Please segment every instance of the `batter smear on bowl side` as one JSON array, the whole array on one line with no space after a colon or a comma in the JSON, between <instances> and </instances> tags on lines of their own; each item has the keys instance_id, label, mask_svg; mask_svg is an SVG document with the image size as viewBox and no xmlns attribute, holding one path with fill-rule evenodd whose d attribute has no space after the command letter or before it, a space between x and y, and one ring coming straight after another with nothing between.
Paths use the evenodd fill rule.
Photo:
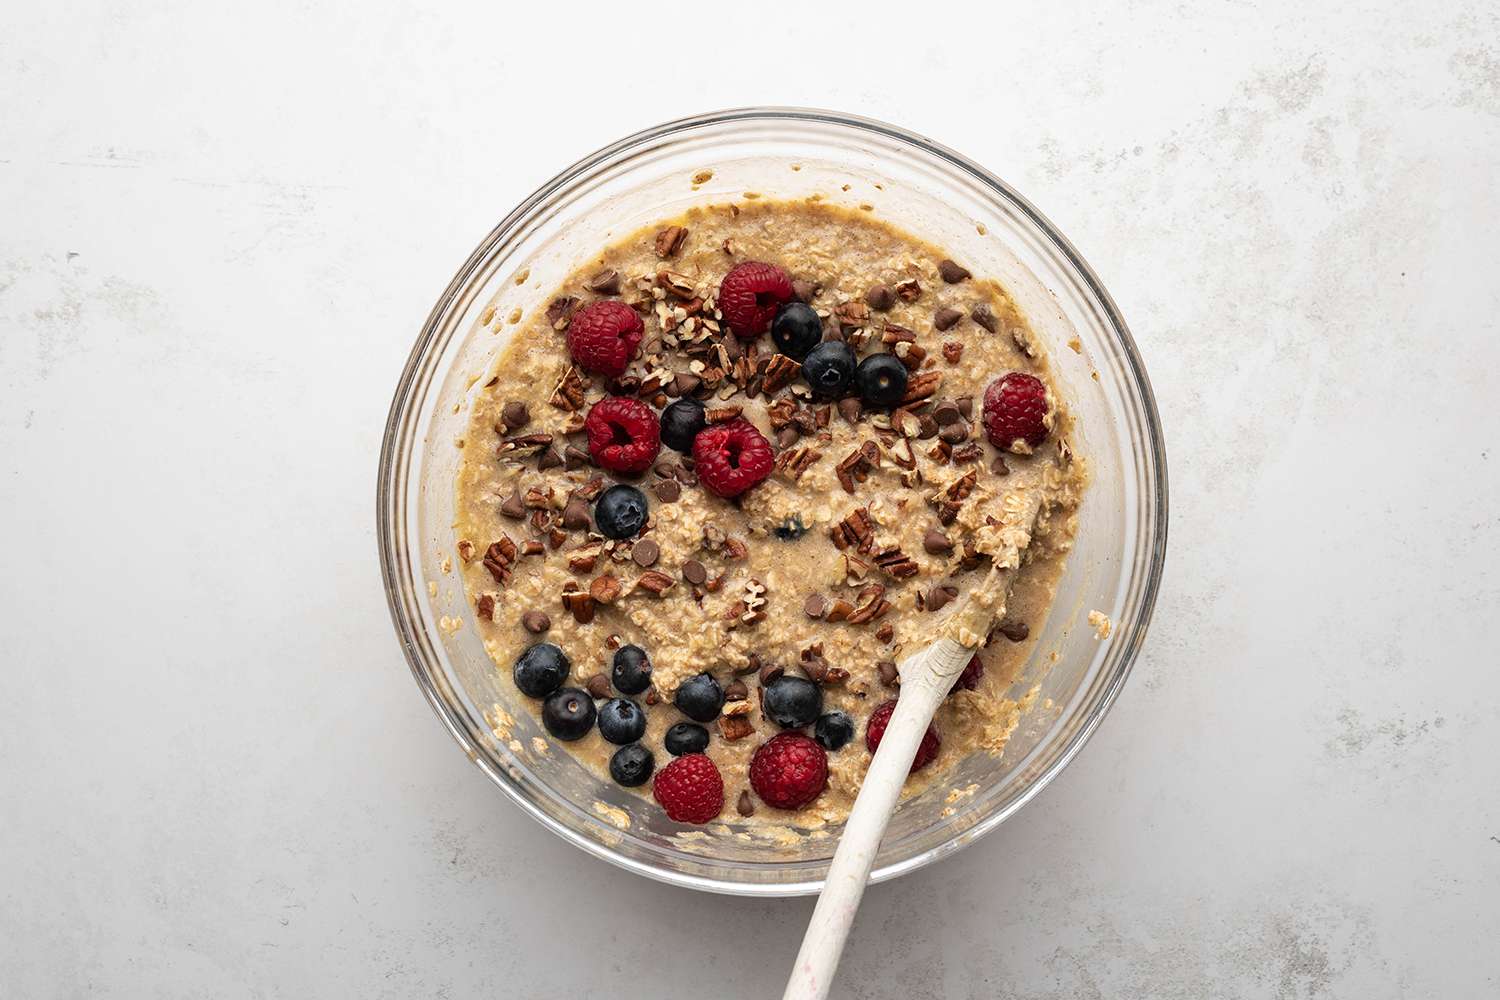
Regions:
<instances>
[{"instance_id":1,"label":"batter smear on bowl side","mask_svg":"<svg viewBox=\"0 0 1500 1000\"><path fill-rule=\"evenodd\" d=\"M937 715L908 784L915 791L976 750L1001 751L1021 710L1006 694L1042 629L1072 538L1087 471L1070 446L1071 418L1053 383L1046 351L1003 288L923 241L869 216L818 203L763 201L701 208L625 237L574 271L542 312L525 318L476 391L457 480L457 552L482 641L516 694L510 711L532 710L558 744L600 775L652 796L673 820L698 824L735 812L742 822L810 828L844 820L899 691L895 664L938 633L963 633L959 597L974 589L1005 612Z\"/></svg>"}]
</instances>

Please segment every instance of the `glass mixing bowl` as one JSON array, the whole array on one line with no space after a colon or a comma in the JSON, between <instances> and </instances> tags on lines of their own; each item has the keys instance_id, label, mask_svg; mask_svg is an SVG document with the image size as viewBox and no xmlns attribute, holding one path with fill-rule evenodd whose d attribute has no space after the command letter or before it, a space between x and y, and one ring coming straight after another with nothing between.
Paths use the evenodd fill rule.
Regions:
<instances>
[{"instance_id":1,"label":"glass mixing bowl","mask_svg":"<svg viewBox=\"0 0 1500 1000\"><path fill-rule=\"evenodd\" d=\"M454 554L454 475L475 384L514 325L486 318L539 308L577 262L620 236L698 204L748 197L797 198L817 193L831 203L861 207L946 249L974 272L1001 280L1050 347L1058 379L1077 416L1077 449L1090 463L1092 479L1080 512L1078 535L1050 617L1012 696L1041 687L1001 757L975 753L896 811L871 878L887 880L953 853L992 830L1044 787L1081 748L1119 692L1146 634L1163 566L1167 528L1167 486L1163 440L1151 387L1124 320L1088 265L1045 218L1009 186L959 154L895 126L827 111L757 107L675 121L632 135L572 165L536 191L495 227L457 272L430 314L397 386L382 446L378 485L378 533L383 576L395 628L420 688L454 739L502 791L549 829L591 853L640 874L688 887L751 895L797 895L819 891L839 829L775 843L737 834L736 820L687 834L652 802L588 772L565 753L537 753L532 738L546 736L515 700L509 672L495 669L473 628ZM1086 619L1095 608L1113 619L1113 633L1100 641ZM510 740L494 734L495 705L513 707ZM948 801L947 791L972 785L973 793Z\"/></svg>"}]
</instances>

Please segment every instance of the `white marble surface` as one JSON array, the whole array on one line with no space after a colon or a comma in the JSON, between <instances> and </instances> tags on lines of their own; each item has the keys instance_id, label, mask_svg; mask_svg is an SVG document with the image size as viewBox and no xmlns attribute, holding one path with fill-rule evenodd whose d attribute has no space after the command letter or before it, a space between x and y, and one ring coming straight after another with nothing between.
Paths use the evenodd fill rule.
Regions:
<instances>
[{"instance_id":1,"label":"white marble surface","mask_svg":"<svg viewBox=\"0 0 1500 1000\"><path fill-rule=\"evenodd\" d=\"M28 2L8 7L0 54L0 641L8 672L0 709L0 993L8 997L776 997L811 902L749 902L691 894L638 880L561 844L509 805L455 749L418 696L394 641L380 592L372 528L375 454L391 388L421 320L460 260L506 210L561 165L634 128L703 108L752 103L815 103L895 120L962 149L1020 187L1074 239L1120 302L1153 374L1170 443L1172 547L1152 637L1114 713L1072 767L1014 821L957 858L868 894L838 995L863 998L1478 997L1500 992L1500 683L1494 640L1500 594L1500 326L1500 22L1491 3L1353 2L1310 15L1302 2L997 4L974 25L905 5L837 15L765 2L728 14L651 7L562 17L560 5L453 4L447 12L364 5Z\"/></svg>"}]
</instances>

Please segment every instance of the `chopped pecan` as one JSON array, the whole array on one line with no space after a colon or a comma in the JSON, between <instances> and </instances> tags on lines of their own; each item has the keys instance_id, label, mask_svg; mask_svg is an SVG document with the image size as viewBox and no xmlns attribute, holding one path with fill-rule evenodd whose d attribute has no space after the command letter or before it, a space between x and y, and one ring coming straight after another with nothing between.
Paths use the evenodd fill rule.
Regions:
<instances>
[{"instance_id":1,"label":"chopped pecan","mask_svg":"<svg viewBox=\"0 0 1500 1000\"><path fill-rule=\"evenodd\" d=\"M806 446L785 449L776 457L775 466L777 470L787 474L794 482L799 480L806 471L822 457L822 453Z\"/></svg>"},{"instance_id":2,"label":"chopped pecan","mask_svg":"<svg viewBox=\"0 0 1500 1000\"><path fill-rule=\"evenodd\" d=\"M952 461L956 464L964 464L976 462L981 458L983 453L981 445L977 442L970 441L955 448L952 454Z\"/></svg>"},{"instance_id":3,"label":"chopped pecan","mask_svg":"<svg viewBox=\"0 0 1500 1000\"><path fill-rule=\"evenodd\" d=\"M841 550L853 546L858 552L867 553L873 548L875 524L866 507L859 507L854 510L841 521L830 528L829 534L836 548Z\"/></svg>"},{"instance_id":4,"label":"chopped pecan","mask_svg":"<svg viewBox=\"0 0 1500 1000\"><path fill-rule=\"evenodd\" d=\"M493 621L493 616L495 604L493 596L486 594L480 596L476 603L476 609L480 617L485 620Z\"/></svg>"},{"instance_id":5,"label":"chopped pecan","mask_svg":"<svg viewBox=\"0 0 1500 1000\"><path fill-rule=\"evenodd\" d=\"M836 476L846 492L853 494L855 482L863 483L867 479L870 472L879 464L879 447L872 441L865 441L841 461L836 468Z\"/></svg>"},{"instance_id":6,"label":"chopped pecan","mask_svg":"<svg viewBox=\"0 0 1500 1000\"><path fill-rule=\"evenodd\" d=\"M542 542L535 540L528 540L522 543L521 549L521 553L523 557L538 555L544 553L544 546Z\"/></svg>"},{"instance_id":7,"label":"chopped pecan","mask_svg":"<svg viewBox=\"0 0 1500 1000\"><path fill-rule=\"evenodd\" d=\"M891 547L873 555L874 561L882 570L894 579L898 580L908 578L917 574L919 570L919 566L898 547Z\"/></svg>"},{"instance_id":8,"label":"chopped pecan","mask_svg":"<svg viewBox=\"0 0 1500 1000\"><path fill-rule=\"evenodd\" d=\"M942 372L932 371L917 373L908 381L907 388L902 400L902 404L906 405L930 398L935 393L942 383L943 377Z\"/></svg>"},{"instance_id":9,"label":"chopped pecan","mask_svg":"<svg viewBox=\"0 0 1500 1000\"><path fill-rule=\"evenodd\" d=\"M864 326L869 322L870 308L863 302L852 300L836 306L833 312L834 317L846 332Z\"/></svg>"},{"instance_id":10,"label":"chopped pecan","mask_svg":"<svg viewBox=\"0 0 1500 1000\"><path fill-rule=\"evenodd\" d=\"M860 590L859 599L863 602L847 619L850 624L862 624L880 618L890 610L891 606L890 602L884 599L885 587L879 584L871 584Z\"/></svg>"},{"instance_id":11,"label":"chopped pecan","mask_svg":"<svg viewBox=\"0 0 1500 1000\"><path fill-rule=\"evenodd\" d=\"M728 537L724 544L724 554L726 559L735 560L746 558L749 552L748 547L744 541L734 537Z\"/></svg>"},{"instance_id":12,"label":"chopped pecan","mask_svg":"<svg viewBox=\"0 0 1500 1000\"><path fill-rule=\"evenodd\" d=\"M563 296L553 300L546 309L546 317L549 324L554 330L560 332L566 329L573 315L580 305L580 300L574 296Z\"/></svg>"},{"instance_id":13,"label":"chopped pecan","mask_svg":"<svg viewBox=\"0 0 1500 1000\"><path fill-rule=\"evenodd\" d=\"M940 441L929 450L928 456L938 463L946 463L950 458L952 454L952 446L945 441Z\"/></svg>"},{"instance_id":14,"label":"chopped pecan","mask_svg":"<svg viewBox=\"0 0 1500 1000\"><path fill-rule=\"evenodd\" d=\"M925 349L914 343L901 342L896 344L892 351L895 357L910 371L918 370L928 354Z\"/></svg>"},{"instance_id":15,"label":"chopped pecan","mask_svg":"<svg viewBox=\"0 0 1500 1000\"><path fill-rule=\"evenodd\" d=\"M688 234L688 230L680 226L668 226L659 231L655 236L654 247L657 256L664 259L676 256L680 250Z\"/></svg>"},{"instance_id":16,"label":"chopped pecan","mask_svg":"<svg viewBox=\"0 0 1500 1000\"><path fill-rule=\"evenodd\" d=\"M553 435L545 433L533 433L503 439L497 450L497 455L502 456L513 453L522 456L527 456L536 454L549 447L553 440Z\"/></svg>"},{"instance_id":17,"label":"chopped pecan","mask_svg":"<svg viewBox=\"0 0 1500 1000\"><path fill-rule=\"evenodd\" d=\"M685 275L663 269L656 274L656 284L673 297L682 301L687 301L696 297L696 291L691 279Z\"/></svg>"},{"instance_id":18,"label":"chopped pecan","mask_svg":"<svg viewBox=\"0 0 1500 1000\"><path fill-rule=\"evenodd\" d=\"M742 413L742 407L736 406L724 406L707 408L704 415L705 421L710 424L726 423L740 417Z\"/></svg>"},{"instance_id":19,"label":"chopped pecan","mask_svg":"<svg viewBox=\"0 0 1500 1000\"><path fill-rule=\"evenodd\" d=\"M902 343L910 343L914 341L916 336L914 331L903 326L888 323L884 325L881 339L887 346Z\"/></svg>"},{"instance_id":20,"label":"chopped pecan","mask_svg":"<svg viewBox=\"0 0 1500 1000\"><path fill-rule=\"evenodd\" d=\"M733 742L749 736L754 732L754 726L745 714L736 714L734 715L721 715L718 721L718 725L722 739L728 742Z\"/></svg>"},{"instance_id":21,"label":"chopped pecan","mask_svg":"<svg viewBox=\"0 0 1500 1000\"><path fill-rule=\"evenodd\" d=\"M916 458L909 439L903 437L892 443L886 450L892 461L897 467L907 470L914 470L916 466Z\"/></svg>"},{"instance_id":22,"label":"chopped pecan","mask_svg":"<svg viewBox=\"0 0 1500 1000\"><path fill-rule=\"evenodd\" d=\"M854 605L841 598L836 598L829 607L824 619L830 622L836 622L848 620L850 616L855 610Z\"/></svg>"},{"instance_id":23,"label":"chopped pecan","mask_svg":"<svg viewBox=\"0 0 1500 1000\"><path fill-rule=\"evenodd\" d=\"M897 284L894 289L898 297L907 303L912 302L919 298L922 292L921 284L914 278Z\"/></svg>"},{"instance_id":24,"label":"chopped pecan","mask_svg":"<svg viewBox=\"0 0 1500 1000\"><path fill-rule=\"evenodd\" d=\"M884 643L890 643L894 636L894 630L891 623L885 622L876 630L876 639Z\"/></svg>"},{"instance_id":25,"label":"chopped pecan","mask_svg":"<svg viewBox=\"0 0 1500 1000\"><path fill-rule=\"evenodd\" d=\"M964 348L964 344L959 341L950 340L944 342L942 346L942 353L945 360L950 364L957 364L960 360L962 356Z\"/></svg>"},{"instance_id":26,"label":"chopped pecan","mask_svg":"<svg viewBox=\"0 0 1500 1000\"><path fill-rule=\"evenodd\" d=\"M636 582L636 588L644 589L659 597L675 585L675 581L669 576L661 572L653 570L648 570L639 577Z\"/></svg>"},{"instance_id":27,"label":"chopped pecan","mask_svg":"<svg viewBox=\"0 0 1500 1000\"><path fill-rule=\"evenodd\" d=\"M765 370L761 390L765 395L770 396L791 384L797 377L801 369L801 363L786 355L776 354L770 358Z\"/></svg>"},{"instance_id":28,"label":"chopped pecan","mask_svg":"<svg viewBox=\"0 0 1500 1000\"><path fill-rule=\"evenodd\" d=\"M621 596L622 588L617 578L610 574L603 574L592 581L589 590L590 595L596 603L603 605L610 605Z\"/></svg>"},{"instance_id":29,"label":"chopped pecan","mask_svg":"<svg viewBox=\"0 0 1500 1000\"><path fill-rule=\"evenodd\" d=\"M564 608L570 612L578 624L588 624L593 620L595 609L595 602L590 594L578 588L576 583L569 581L564 587L561 598Z\"/></svg>"},{"instance_id":30,"label":"chopped pecan","mask_svg":"<svg viewBox=\"0 0 1500 1000\"><path fill-rule=\"evenodd\" d=\"M568 566L571 571L579 573L591 573L594 569L602 550L602 543L592 543L570 551L567 557Z\"/></svg>"},{"instance_id":31,"label":"chopped pecan","mask_svg":"<svg viewBox=\"0 0 1500 1000\"><path fill-rule=\"evenodd\" d=\"M518 551L515 542L506 535L502 535L500 539L492 543L487 549L482 563L497 583L503 586L511 578L511 568L516 560Z\"/></svg>"},{"instance_id":32,"label":"chopped pecan","mask_svg":"<svg viewBox=\"0 0 1500 1000\"><path fill-rule=\"evenodd\" d=\"M460 539L457 544L457 551L464 563L471 562L474 556L475 548L472 542L466 539Z\"/></svg>"},{"instance_id":33,"label":"chopped pecan","mask_svg":"<svg viewBox=\"0 0 1500 1000\"><path fill-rule=\"evenodd\" d=\"M767 406L767 414L773 430L779 430L791 423L797 407L796 401L789 397L784 397Z\"/></svg>"},{"instance_id":34,"label":"chopped pecan","mask_svg":"<svg viewBox=\"0 0 1500 1000\"><path fill-rule=\"evenodd\" d=\"M547 510L551 508L555 490L549 486L544 488L538 487L529 487L523 497L523 506L528 509L537 510Z\"/></svg>"},{"instance_id":35,"label":"chopped pecan","mask_svg":"<svg viewBox=\"0 0 1500 1000\"><path fill-rule=\"evenodd\" d=\"M564 373L549 398L549 403L556 408L568 411L577 411L582 408L586 399L586 382L576 367L570 365Z\"/></svg>"}]
</instances>

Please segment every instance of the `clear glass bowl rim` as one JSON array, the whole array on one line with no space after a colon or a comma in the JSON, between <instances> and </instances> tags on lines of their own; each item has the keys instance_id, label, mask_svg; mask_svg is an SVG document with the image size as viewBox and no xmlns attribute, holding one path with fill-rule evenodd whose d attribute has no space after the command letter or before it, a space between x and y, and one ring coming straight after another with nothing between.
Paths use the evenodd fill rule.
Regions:
<instances>
[{"instance_id":1,"label":"clear glass bowl rim","mask_svg":"<svg viewBox=\"0 0 1500 1000\"><path fill-rule=\"evenodd\" d=\"M546 207L550 198L586 176L602 172L640 148L711 127L746 122L823 124L866 133L907 146L965 175L1026 218L1072 278L1082 286L1121 355L1146 434L1150 535L1134 620L1113 638L1121 652L1083 720L1040 774L1013 801L944 844L872 871L872 884L919 869L981 838L1030 801L1066 767L1091 737L1122 688L1148 631L1164 566L1168 523L1168 487L1164 437L1153 391L1139 352L1117 305L1082 255L1034 205L1001 179L954 150L898 126L870 118L822 109L766 106L729 109L677 119L631 134L573 163L538 188L496 225L459 269L430 312L399 379L383 435L377 478L377 535L382 577L393 625L413 675L433 711L466 754L517 805L557 835L600 858L647 877L688 888L740 895L787 896L816 893L822 887L822 878L793 883L759 883L717 879L638 861L563 825L527 798L513 776L495 767L473 747L455 708L432 677L434 668L422 641L415 586L402 586L400 565L405 551L405 469L414 458L409 449L420 443L413 430L422 415L412 396L450 309L491 256Z\"/></svg>"}]
</instances>

